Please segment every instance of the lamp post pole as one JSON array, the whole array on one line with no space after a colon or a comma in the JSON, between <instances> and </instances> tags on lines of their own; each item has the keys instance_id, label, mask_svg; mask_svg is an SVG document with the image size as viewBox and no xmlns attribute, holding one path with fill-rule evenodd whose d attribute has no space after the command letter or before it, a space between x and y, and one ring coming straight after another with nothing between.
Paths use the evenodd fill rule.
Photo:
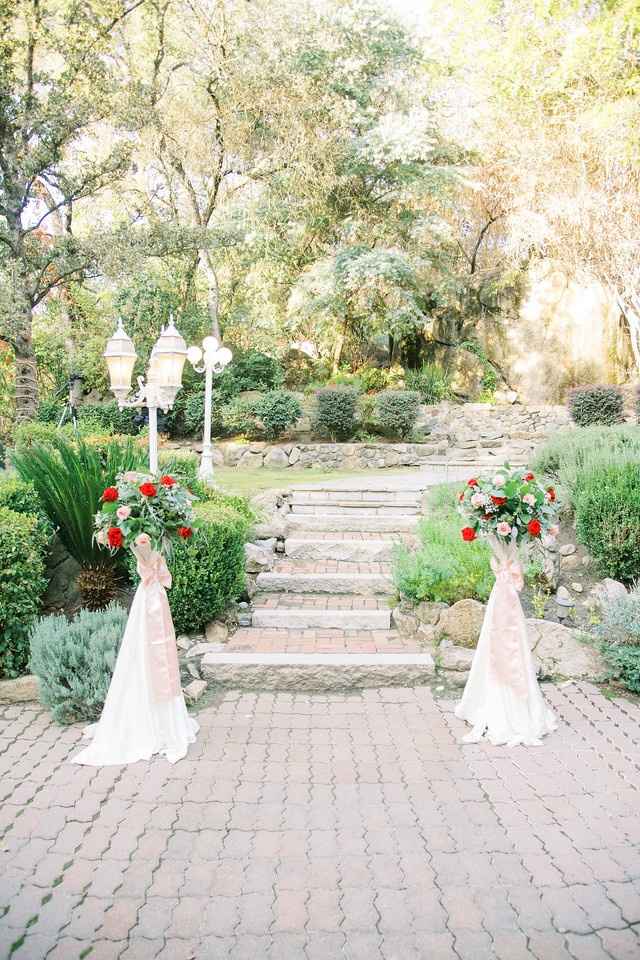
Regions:
<instances>
[{"instance_id":1,"label":"lamp post pole","mask_svg":"<svg viewBox=\"0 0 640 960\"><path fill-rule=\"evenodd\" d=\"M227 347L220 347L216 337L209 336L204 338L202 347L192 346L187 352L187 356L196 372L205 373L205 394L204 413L203 446L200 465L198 473L199 478L206 483L212 484L214 479L213 456L213 447L211 439L212 404L212 395L213 373L220 374L232 359L232 353Z\"/></svg>"}]
</instances>

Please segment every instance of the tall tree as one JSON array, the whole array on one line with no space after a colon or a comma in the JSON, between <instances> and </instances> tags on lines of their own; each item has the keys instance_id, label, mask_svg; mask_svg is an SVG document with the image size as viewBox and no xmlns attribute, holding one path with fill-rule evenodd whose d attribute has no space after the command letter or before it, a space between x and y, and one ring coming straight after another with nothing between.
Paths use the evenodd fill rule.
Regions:
<instances>
[{"instance_id":1,"label":"tall tree","mask_svg":"<svg viewBox=\"0 0 640 960\"><path fill-rule=\"evenodd\" d=\"M127 137L99 139L100 126L122 116L127 93L112 56L115 35L124 21L147 0L0 0L0 336L13 347L15 358L15 398L17 419L33 416L37 403L36 367L32 341L32 314L52 291L96 266L96 244L88 237L79 240L73 233L74 208L122 176L129 162L131 146Z\"/></svg>"}]
</instances>

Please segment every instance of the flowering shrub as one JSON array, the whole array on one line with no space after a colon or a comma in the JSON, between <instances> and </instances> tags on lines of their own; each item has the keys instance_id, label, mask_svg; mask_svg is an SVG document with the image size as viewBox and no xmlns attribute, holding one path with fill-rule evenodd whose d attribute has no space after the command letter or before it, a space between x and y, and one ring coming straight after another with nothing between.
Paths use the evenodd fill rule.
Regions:
<instances>
[{"instance_id":1,"label":"flowering shrub","mask_svg":"<svg viewBox=\"0 0 640 960\"><path fill-rule=\"evenodd\" d=\"M469 479L465 488L459 495L459 510L467 522L461 533L463 540L471 543L479 535L492 535L502 542L520 542L524 540L538 540L544 535L557 536L558 530L555 521L557 513L556 492L552 486L546 486L537 481L533 473L522 469L514 470L506 463L492 478Z\"/></svg>"},{"instance_id":2,"label":"flowering shrub","mask_svg":"<svg viewBox=\"0 0 640 960\"><path fill-rule=\"evenodd\" d=\"M594 424L617 424L623 420L623 397L619 387L607 385L591 385L587 386L576 387L569 392L568 399L569 412L574 422L579 426L588 426Z\"/></svg>"},{"instance_id":3,"label":"flowering shrub","mask_svg":"<svg viewBox=\"0 0 640 960\"><path fill-rule=\"evenodd\" d=\"M142 533L148 536L154 549L169 552L172 539L177 538L184 540L191 538L193 525L193 496L172 475L164 474L157 481L132 472L128 472L117 476L117 486L109 486L103 491L100 508L95 518L96 538L101 545L106 546L113 552L132 545Z\"/></svg>"}]
</instances>

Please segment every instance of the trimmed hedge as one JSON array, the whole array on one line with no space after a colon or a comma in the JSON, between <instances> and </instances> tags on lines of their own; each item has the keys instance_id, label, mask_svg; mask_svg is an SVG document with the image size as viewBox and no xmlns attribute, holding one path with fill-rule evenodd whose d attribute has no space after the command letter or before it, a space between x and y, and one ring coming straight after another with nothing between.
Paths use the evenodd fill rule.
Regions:
<instances>
[{"instance_id":1,"label":"trimmed hedge","mask_svg":"<svg viewBox=\"0 0 640 960\"><path fill-rule=\"evenodd\" d=\"M574 422L579 426L588 426L594 424L603 424L612 425L623 421L623 395L618 387L607 385L590 385L573 388L568 395L568 404L569 412Z\"/></svg>"},{"instance_id":2,"label":"trimmed hedge","mask_svg":"<svg viewBox=\"0 0 640 960\"><path fill-rule=\"evenodd\" d=\"M293 393L280 390L274 390L265 394L258 399L253 407L255 415L262 423L267 440L275 440L302 417L302 409L298 399Z\"/></svg>"},{"instance_id":3,"label":"trimmed hedge","mask_svg":"<svg viewBox=\"0 0 640 960\"><path fill-rule=\"evenodd\" d=\"M603 575L628 582L640 576L640 470L637 462L630 461L594 469L579 478L574 489L574 503L577 539L585 546L596 561Z\"/></svg>"},{"instance_id":4,"label":"trimmed hedge","mask_svg":"<svg viewBox=\"0 0 640 960\"><path fill-rule=\"evenodd\" d=\"M65 724L80 720L98 720L105 701L127 620L127 611L114 603L99 611L81 610L71 623L63 615L53 615L41 619L31 630L31 669L39 680L41 700L50 708L55 721Z\"/></svg>"},{"instance_id":5,"label":"trimmed hedge","mask_svg":"<svg viewBox=\"0 0 640 960\"><path fill-rule=\"evenodd\" d=\"M332 441L345 441L352 437L356 430L357 420L358 391L352 388L347 387L343 388L330 388L318 390L316 394L317 407L313 421L313 429L322 435L327 435Z\"/></svg>"},{"instance_id":6,"label":"trimmed hedge","mask_svg":"<svg viewBox=\"0 0 640 960\"><path fill-rule=\"evenodd\" d=\"M26 673L29 657L29 633L32 624L39 612L42 598L47 585L38 516L18 513L0 506L0 677L14 678Z\"/></svg>"},{"instance_id":7,"label":"trimmed hedge","mask_svg":"<svg viewBox=\"0 0 640 960\"><path fill-rule=\"evenodd\" d=\"M250 525L248 517L227 504L231 498L220 497L219 499L197 505L196 511L201 522L191 539L177 543L169 562L173 583L168 595L175 628L178 633L199 632L243 592L245 583L245 555L244 548Z\"/></svg>"},{"instance_id":8,"label":"trimmed hedge","mask_svg":"<svg viewBox=\"0 0 640 960\"><path fill-rule=\"evenodd\" d=\"M37 528L42 549L51 541L54 531L53 526L46 514L33 484L24 481L15 476L6 476L0 480L0 508L4 507L17 513L36 517L38 521Z\"/></svg>"},{"instance_id":9,"label":"trimmed hedge","mask_svg":"<svg viewBox=\"0 0 640 960\"><path fill-rule=\"evenodd\" d=\"M374 414L375 420L384 434L392 437L407 438L412 432L418 419L420 404L420 396L417 391L385 390L376 397L374 408Z\"/></svg>"}]
</instances>

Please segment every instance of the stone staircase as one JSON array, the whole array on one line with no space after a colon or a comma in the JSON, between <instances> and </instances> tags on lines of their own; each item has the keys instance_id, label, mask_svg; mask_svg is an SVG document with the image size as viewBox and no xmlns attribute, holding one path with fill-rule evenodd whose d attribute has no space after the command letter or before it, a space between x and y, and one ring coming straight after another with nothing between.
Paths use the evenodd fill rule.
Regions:
<instances>
[{"instance_id":1,"label":"stone staircase","mask_svg":"<svg viewBox=\"0 0 640 960\"><path fill-rule=\"evenodd\" d=\"M416 643L401 636L391 623L394 590L390 567L395 545L400 541L413 543L421 514L423 488L417 483L397 481L386 486L359 481L346 489L340 484L319 488L307 485L295 489L290 496L283 553L271 571L258 574L251 626L238 629L223 652L206 654L202 662L203 675L216 682L245 687L287 687L302 689L423 682L434 673L433 658Z\"/></svg>"}]
</instances>

